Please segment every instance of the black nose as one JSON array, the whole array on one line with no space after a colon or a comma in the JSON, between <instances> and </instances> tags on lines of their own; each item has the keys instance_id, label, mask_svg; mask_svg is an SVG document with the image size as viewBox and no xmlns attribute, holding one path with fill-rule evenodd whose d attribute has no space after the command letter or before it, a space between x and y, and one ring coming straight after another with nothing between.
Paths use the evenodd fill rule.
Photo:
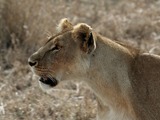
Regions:
<instances>
[{"instance_id":1,"label":"black nose","mask_svg":"<svg viewBox=\"0 0 160 120\"><path fill-rule=\"evenodd\" d=\"M30 61L28 62L31 67L36 65L38 63L36 62L32 62Z\"/></svg>"},{"instance_id":2,"label":"black nose","mask_svg":"<svg viewBox=\"0 0 160 120\"><path fill-rule=\"evenodd\" d=\"M33 59L33 57L30 57L28 60L29 65L32 67L37 65L38 63L38 61Z\"/></svg>"}]
</instances>

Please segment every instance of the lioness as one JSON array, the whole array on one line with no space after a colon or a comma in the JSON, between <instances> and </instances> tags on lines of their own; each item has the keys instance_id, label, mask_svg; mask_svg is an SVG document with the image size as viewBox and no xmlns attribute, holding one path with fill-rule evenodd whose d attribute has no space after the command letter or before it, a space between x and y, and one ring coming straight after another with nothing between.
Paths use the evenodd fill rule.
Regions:
<instances>
[{"instance_id":1,"label":"lioness","mask_svg":"<svg viewBox=\"0 0 160 120\"><path fill-rule=\"evenodd\" d=\"M137 49L132 49L126 45L121 44L117 42L111 40L97 33L88 25L84 23L80 23L74 26L66 19L62 19L58 26L59 33L48 40L45 45L32 55L28 60L29 64L32 68L35 73L40 76L39 80L42 87L46 89L52 88L62 81L71 80L84 81L91 89L95 94L97 98L98 104L98 108L97 119L100 120L160 120L160 56L146 53L140 53Z\"/></svg>"}]
</instances>

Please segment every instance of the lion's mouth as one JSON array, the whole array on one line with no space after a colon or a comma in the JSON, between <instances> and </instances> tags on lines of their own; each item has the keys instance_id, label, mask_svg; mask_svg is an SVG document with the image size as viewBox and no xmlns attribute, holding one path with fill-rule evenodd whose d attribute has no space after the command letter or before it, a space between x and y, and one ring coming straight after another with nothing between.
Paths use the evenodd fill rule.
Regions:
<instances>
[{"instance_id":1,"label":"lion's mouth","mask_svg":"<svg viewBox=\"0 0 160 120\"><path fill-rule=\"evenodd\" d=\"M39 81L52 87L55 87L58 83L58 81L54 78L44 77L40 77Z\"/></svg>"}]
</instances>

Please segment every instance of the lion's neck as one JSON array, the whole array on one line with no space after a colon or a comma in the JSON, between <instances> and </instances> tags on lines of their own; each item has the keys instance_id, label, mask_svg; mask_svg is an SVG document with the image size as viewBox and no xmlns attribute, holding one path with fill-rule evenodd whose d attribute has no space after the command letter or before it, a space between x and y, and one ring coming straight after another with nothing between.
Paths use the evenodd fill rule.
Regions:
<instances>
[{"instance_id":1,"label":"lion's neck","mask_svg":"<svg viewBox=\"0 0 160 120\"><path fill-rule=\"evenodd\" d=\"M97 38L97 48L94 54L91 59L90 69L89 74L89 79L87 82L88 84L101 102L102 106L106 106L109 107L111 113L111 111L116 114L121 114L117 112L121 110L122 114L118 116L120 117L121 116L123 120L127 119L127 120L131 120L133 119L128 119L129 118L127 117L133 118L131 117L133 113L132 106L130 102L129 97L131 90L131 86L128 74L130 63L132 59L132 57L127 49L123 47L118 44L106 39L107 40L102 40L101 38Z\"/></svg>"}]
</instances>

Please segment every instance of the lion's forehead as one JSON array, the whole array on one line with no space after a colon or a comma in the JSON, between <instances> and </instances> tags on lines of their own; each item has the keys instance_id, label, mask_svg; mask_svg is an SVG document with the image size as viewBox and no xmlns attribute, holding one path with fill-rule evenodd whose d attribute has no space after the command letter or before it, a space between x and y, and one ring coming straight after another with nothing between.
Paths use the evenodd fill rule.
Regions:
<instances>
[{"instance_id":1,"label":"lion's forehead","mask_svg":"<svg viewBox=\"0 0 160 120\"><path fill-rule=\"evenodd\" d=\"M72 38L71 31L64 31L66 32L61 32L54 35L50 37L49 38L46 43L53 41L59 41L65 38L70 38L68 37Z\"/></svg>"}]
</instances>

